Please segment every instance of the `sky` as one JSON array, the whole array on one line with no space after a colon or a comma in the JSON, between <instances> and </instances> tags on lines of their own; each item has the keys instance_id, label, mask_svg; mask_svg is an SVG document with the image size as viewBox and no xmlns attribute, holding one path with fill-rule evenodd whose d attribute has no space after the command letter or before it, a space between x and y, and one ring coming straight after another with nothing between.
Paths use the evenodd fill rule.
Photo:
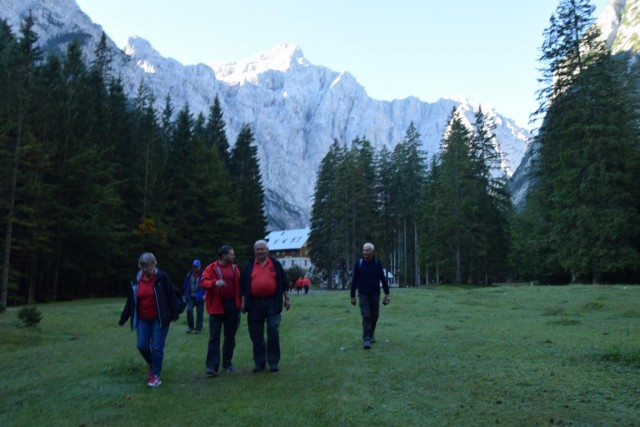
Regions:
<instances>
[{"instance_id":1,"label":"sky","mask_svg":"<svg viewBox=\"0 0 640 427\"><path fill-rule=\"evenodd\" d=\"M172 58L186 65L215 62L231 62L248 58L282 43L298 44L308 62L340 72L347 71L363 86L371 98L388 101L413 96L425 102L434 102L441 98L463 98L515 120L518 125L532 129L528 116L537 109L536 91L541 88L537 80L541 75L539 57L545 29L560 0L327 0L321 1L297 0L75 0L81 9L121 48L132 35L144 38L163 56ZM593 0L595 18L605 7L609 0Z\"/></svg>"}]
</instances>

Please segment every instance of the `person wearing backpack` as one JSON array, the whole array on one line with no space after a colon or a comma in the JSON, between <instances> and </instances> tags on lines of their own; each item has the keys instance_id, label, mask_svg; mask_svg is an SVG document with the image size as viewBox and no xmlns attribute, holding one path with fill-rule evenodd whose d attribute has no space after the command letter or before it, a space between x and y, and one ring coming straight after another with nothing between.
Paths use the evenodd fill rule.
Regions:
<instances>
[{"instance_id":1,"label":"person wearing backpack","mask_svg":"<svg viewBox=\"0 0 640 427\"><path fill-rule=\"evenodd\" d=\"M186 304L187 318L187 323L188 327L186 331L188 333L194 332L198 334L202 332L203 326L204 297L205 293L199 286L202 274L201 267L201 263L199 259L195 259L192 263L192 271L189 271L186 275L183 283L184 291L184 299ZM195 325L194 322L194 317L193 312L195 308L196 314Z\"/></svg>"},{"instance_id":2,"label":"person wearing backpack","mask_svg":"<svg viewBox=\"0 0 640 427\"><path fill-rule=\"evenodd\" d=\"M200 283L200 288L206 291L205 297L206 307L209 317L209 337L208 350L206 358L206 375L217 377L221 361L220 354L220 344L221 332L224 327L224 339L222 349L222 368L228 373L236 372L236 368L232 365L232 360L236 343L235 338L240 322L241 308L241 298L239 282L240 273L235 262L235 254L233 248L228 245L222 245L218 251L218 259L204 269Z\"/></svg>"},{"instance_id":3,"label":"person wearing backpack","mask_svg":"<svg viewBox=\"0 0 640 427\"><path fill-rule=\"evenodd\" d=\"M388 282L381 262L373 256L375 246L371 243L365 243L363 246L363 257L354 264L350 291L351 303L354 307L356 304L356 289L358 293L360 309L362 318L363 338L363 348L367 350L371 348L371 344L376 342L375 335L376 325L379 317L380 305L380 283L382 283L382 287L385 294L383 304L386 305L390 302L390 296Z\"/></svg>"}]
</instances>

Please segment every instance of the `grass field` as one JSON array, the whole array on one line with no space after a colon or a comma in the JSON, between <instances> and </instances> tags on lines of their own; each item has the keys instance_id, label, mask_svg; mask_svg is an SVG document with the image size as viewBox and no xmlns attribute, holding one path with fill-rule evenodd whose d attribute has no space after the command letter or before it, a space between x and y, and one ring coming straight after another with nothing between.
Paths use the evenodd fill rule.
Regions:
<instances>
[{"instance_id":1,"label":"grass field","mask_svg":"<svg viewBox=\"0 0 640 427\"><path fill-rule=\"evenodd\" d=\"M0 426L198 426L202 425L381 426L587 425L640 426L640 286L571 286L560 287L506 286L475 288L441 286L436 288L393 289L391 305L383 307L377 331L378 342L368 352L361 348L360 310L350 305L347 291L316 291L306 296L292 295L292 310L284 313L281 328L282 359L279 373L252 374L251 345L243 315L234 360L240 372L207 379L204 365L208 336L207 317L203 335L185 334L186 315L172 325L167 341L161 387L146 388L146 367L135 347L135 333L116 325L125 299L86 300L39 305L43 318L37 328L22 328L15 307L0 315Z\"/></svg>"}]
</instances>

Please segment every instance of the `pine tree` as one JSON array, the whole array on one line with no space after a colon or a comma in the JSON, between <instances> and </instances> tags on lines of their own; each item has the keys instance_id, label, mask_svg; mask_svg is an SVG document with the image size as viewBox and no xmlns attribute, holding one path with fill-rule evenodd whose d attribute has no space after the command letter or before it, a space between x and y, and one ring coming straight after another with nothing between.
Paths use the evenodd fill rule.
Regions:
<instances>
[{"instance_id":1,"label":"pine tree","mask_svg":"<svg viewBox=\"0 0 640 427\"><path fill-rule=\"evenodd\" d=\"M318 269L326 271L329 289L338 285L334 280L337 274L340 256L344 252L340 250L336 236L338 222L342 221L341 216L344 212L339 197L340 193L337 184L338 169L344 160L344 148L335 140L322 160L319 167L314 193L314 200L312 206L310 233L309 239L312 243L310 254L313 263Z\"/></svg>"},{"instance_id":2,"label":"pine tree","mask_svg":"<svg viewBox=\"0 0 640 427\"><path fill-rule=\"evenodd\" d=\"M547 65L543 70L544 81L549 85L540 91L540 112L547 112L535 142L537 149L537 161L533 170L536 185L529 193L524 218L537 226L520 235L523 239L547 244L541 250L572 276L573 281L590 275L592 283L597 283L603 274L637 266L639 257L633 242L638 234L637 205L634 201L635 190L632 183L637 172L638 121L634 106L637 99L628 84L628 62L611 58L599 36L598 28L592 25L593 6L586 0L561 1L546 32L541 61Z\"/></svg>"},{"instance_id":3,"label":"pine tree","mask_svg":"<svg viewBox=\"0 0 640 427\"><path fill-rule=\"evenodd\" d=\"M31 13L25 19L20 29L20 38L15 45L10 43L6 48L9 57L2 55L9 60L9 85L7 92L8 97L4 102L14 107L13 114L7 115L6 130L1 133L8 136L8 146L11 160L9 178L6 194L8 195L3 251L2 276L0 286L0 302L6 306L13 242L13 229L15 220L19 181L22 145L28 134L27 123L29 114L34 102L31 91L37 66L42 56L41 52L37 44L38 38L34 30L34 20ZM4 26L4 41L11 41Z\"/></svg>"},{"instance_id":4,"label":"pine tree","mask_svg":"<svg viewBox=\"0 0 640 427\"><path fill-rule=\"evenodd\" d=\"M421 144L420 135L412 121L407 130L404 140L394 148L393 159L395 176L393 178L396 184L396 190L392 194L391 204L395 207L399 236L401 240L398 243L401 277L407 285L419 285L420 281L419 254L418 242L419 244L418 228L420 205L415 201L420 200L423 190L425 175L425 163L424 154L420 149Z\"/></svg>"},{"instance_id":5,"label":"pine tree","mask_svg":"<svg viewBox=\"0 0 640 427\"><path fill-rule=\"evenodd\" d=\"M492 118L485 114L479 106L475 114L474 130L471 145L471 157L473 165L475 178L478 182L478 196L477 203L479 207L476 222L474 241L477 258L477 265L475 269L478 273L483 272L481 281L486 284L505 274L509 248L509 224L508 219L511 214L511 198L508 190L506 173L501 168L502 158L497 148L498 144L493 130L496 126Z\"/></svg>"},{"instance_id":6,"label":"pine tree","mask_svg":"<svg viewBox=\"0 0 640 427\"><path fill-rule=\"evenodd\" d=\"M210 109L205 131L205 140L208 147L216 147L224 164L228 167L230 158L229 145L226 133L222 110L218 96L216 95L214 102Z\"/></svg>"},{"instance_id":7,"label":"pine tree","mask_svg":"<svg viewBox=\"0 0 640 427\"><path fill-rule=\"evenodd\" d=\"M471 259L472 231L475 225L474 220L478 207L476 203L477 183L473 177L473 169L471 157L471 142L472 136L470 131L463 122L459 112L454 109L450 115L440 154L441 182L440 186L443 210L441 225L445 237L444 250L449 253L443 258L444 264L455 283L463 283L463 276L470 274L468 264Z\"/></svg>"},{"instance_id":8,"label":"pine tree","mask_svg":"<svg viewBox=\"0 0 640 427\"><path fill-rule=\"evenodd\" d=\"M246 124L242 126L231 154L230 163L230 170L240 204L239 217L240 215L239 244L253 249L253 242L266 236L267 224L267 219L265 211L265 198L256 145L254 136L250 126ZM251 257L249 250L244 256Z\"/></svg>"}]
</instances>

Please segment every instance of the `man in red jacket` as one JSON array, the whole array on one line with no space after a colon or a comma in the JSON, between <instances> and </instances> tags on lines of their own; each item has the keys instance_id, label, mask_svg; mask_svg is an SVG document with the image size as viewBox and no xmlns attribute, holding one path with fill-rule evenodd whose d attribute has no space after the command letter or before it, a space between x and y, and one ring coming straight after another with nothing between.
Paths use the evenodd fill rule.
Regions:
<instances>
[{"instance_id":1,"label":"man in red jacket","mask_svg":"<svg viewBox=\"0 0 640 427\"><path fill-rule=\"evenodd\" d=\"M228 245L222 245L218 251L218 259L205 268L199 286L206 291L205 301L207 311L209 315L209 329L210 333L206 363L206 374L210 376L217 376L220 365L220 343L221 331L224 326L224 340L222 350L222 368L228 373L233 373L237 369L231 364L235 347L235 337L240 323L241 307L241 298L239 282L240 274L237 266L234 262L235 256L233 248Z\"/></svg>"}]
</instances>

